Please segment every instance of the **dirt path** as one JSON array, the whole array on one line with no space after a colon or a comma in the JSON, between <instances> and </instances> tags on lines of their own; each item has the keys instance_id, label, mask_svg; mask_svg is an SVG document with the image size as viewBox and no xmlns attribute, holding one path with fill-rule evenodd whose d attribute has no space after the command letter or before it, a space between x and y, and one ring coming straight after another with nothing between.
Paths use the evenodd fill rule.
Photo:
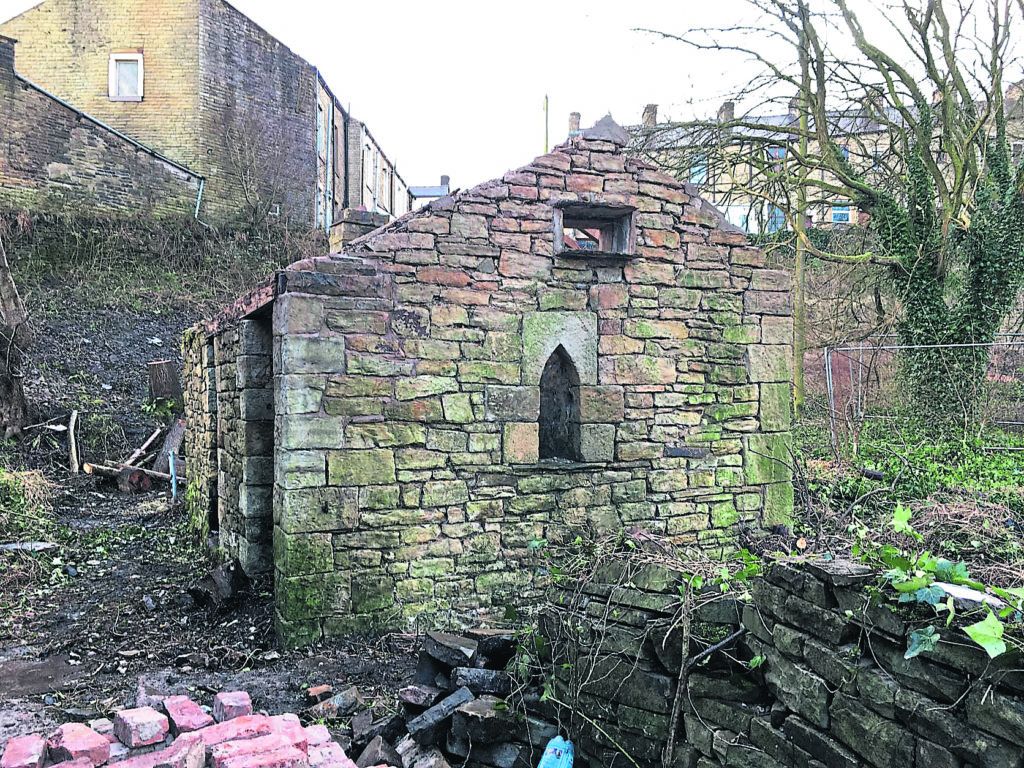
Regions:
<instances>
[{"instance_id":1,"label":"dirt path","mask_svg":"<svg viewBox=\"0 0 1024 768\"><path fill-rule=\"evenodd\" d=\"M369 701L375 699L382 712L395 705L395 691L412 669L417 638L401 635L361 638L288 652L275 650L270 580L255 581L234 605L220 609L199 607L186 592L189 584L212 564L193 547L167 492L131 497L85 484L66 493L58 502L57 519L71 532L55 560L40 557L35 587L0 597L9 608L0 618L0 745L13 735L42 731L61 722L107 716L114 709L133 706L145 694L186 694L207 705L219 690L244 689L251 693L255 707L274 714L301 709L304 688L318 683L357 685Z\"/></svg>"}]
</instances>

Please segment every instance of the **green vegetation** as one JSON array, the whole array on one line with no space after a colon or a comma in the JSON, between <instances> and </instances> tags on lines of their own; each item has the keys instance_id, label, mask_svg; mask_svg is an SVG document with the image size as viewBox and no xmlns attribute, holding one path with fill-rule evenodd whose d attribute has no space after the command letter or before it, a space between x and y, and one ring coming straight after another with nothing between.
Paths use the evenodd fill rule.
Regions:
<instances>
[{"instance_id":1,"label":"green vegetation","mask_svg":"<svg viewBox=\"0 0 1024 768\"><path fill-rule=\"evenodd\" d=\"M55 282L83 305L138 311L158 308L166 312L189 307L211 312L255 286L260 279L298 259L325 252L326 245L319 233L298 234L285 227L265 227L247 230L212 229L190 218L157 220L87 217L69 213L32 213L0 210L0 234L6 243L16 283L26 297Z\"/></svg>"}]
</instances>

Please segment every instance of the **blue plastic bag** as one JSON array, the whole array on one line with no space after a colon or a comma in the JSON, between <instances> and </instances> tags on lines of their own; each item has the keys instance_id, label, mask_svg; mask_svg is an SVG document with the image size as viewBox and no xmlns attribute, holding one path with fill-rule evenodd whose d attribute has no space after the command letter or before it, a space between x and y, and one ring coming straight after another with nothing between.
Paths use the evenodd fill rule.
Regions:
<instances>
[{"instance_id":1,"label":"blue plastic bag","mask_svg":"<svg viewBox=\"0 0 1024 768\"><path fill-rule=\"evenodd\" d=\"M560 735L550 740L546 747L542 758L538 765L538 768L572 768L574 757L574 751L572 742L564 739Z\"/></svg>"}]
</instances>

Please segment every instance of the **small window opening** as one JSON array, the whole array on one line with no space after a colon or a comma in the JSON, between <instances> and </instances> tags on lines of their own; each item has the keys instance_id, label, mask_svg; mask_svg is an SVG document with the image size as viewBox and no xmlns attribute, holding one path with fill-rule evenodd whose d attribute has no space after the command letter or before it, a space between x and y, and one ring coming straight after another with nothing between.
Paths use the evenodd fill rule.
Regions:
<instances>
[{"instance_id":1,"label":"small window opening","mask_svg":"<svg viewBox=\"0 0 1024 768\"><path fill-rule=\"evenodd\" d=\"M633 222L634 207L597 204L574 203L556 205L554 219L555 223L554 242L556 253L583 251L621 255L633 254L635 228Z\"/></svg>"},{"instance_id":2,"label":"small window opening","mask_svg":"<svg viewBox=\"0 0 1024 768\"><path fill-rule=\"evenodd\" d=\"M143 100L144 74L143 53L111 53L109 61L108 84L108 96L111 101L139 101Z\"/></svg>"},{"instance_id":3,"label":"small window opening","mask_svg":"<svg viewBox=\"0 0 1024 768\"><path fill-rule=\"evenodd\" d=\"M559 345L548 359L541 376L540 387L539 459L581 461L580 444L580 398L579 394L580 380L575 366L563 346Z\"/></svg>"}]
</instances>

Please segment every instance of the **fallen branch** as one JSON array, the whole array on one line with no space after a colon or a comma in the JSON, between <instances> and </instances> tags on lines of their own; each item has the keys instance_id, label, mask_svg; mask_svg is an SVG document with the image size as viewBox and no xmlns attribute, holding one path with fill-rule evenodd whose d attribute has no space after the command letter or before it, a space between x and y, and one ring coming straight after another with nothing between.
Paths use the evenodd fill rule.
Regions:
<instances>
[{"instance_id":1,"label":"fallen branch","mask_svg":"<svg viewBox=\"0 0 1024 768\"><path fill-rule=\"evenodd\" d=\"M135 461L140 458L163 430L158 427L146 441L121 465L124 466L133 466Z\"/></svg>"},{"instance_id":2,"label":"fallen branch","mask_svg":"<svg viewBox=\"0 0 1024 768\"><path fill-rule=\"evenodd\" d=\"M82 466L85 473L100 476L117 478L126 469L139 472L149 477L171 481L171 475L169 474L132 466L128 466L114 467L106 465L94 464L86 462ZM183 479L179 477L178 482L183 482Z\"/></svg>"}]
</instances>

